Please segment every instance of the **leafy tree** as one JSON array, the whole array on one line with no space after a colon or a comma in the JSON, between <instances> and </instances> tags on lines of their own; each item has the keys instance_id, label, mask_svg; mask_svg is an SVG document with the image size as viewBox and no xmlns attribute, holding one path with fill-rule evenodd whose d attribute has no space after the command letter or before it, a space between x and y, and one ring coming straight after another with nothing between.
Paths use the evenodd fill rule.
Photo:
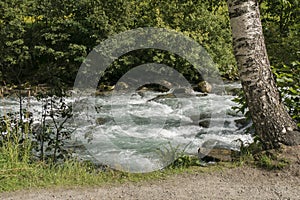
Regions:
<instances>
[{"instance_id":1,"label":"leafy tree","mask_svg":"<svg viewBox=\"0 0 300 200\"><path fill-rule=\"evenodd\" d=\"M27 66L28 68L30 58L29 51L29 47L25 44L24 37L26 31L25 29L26 23L24 19L26 15L26 1L16 0L5 0L0 2L0 13L1 11L0 20L0 38L1 36L0 45L0 67L1 71L0 76L2 79L2 84L9 84L12 80L18 84L22 83L24 74L28 73Z\"/></svg>"},{"instance_id":2,"label":"leafy tree","mask_svg":"<svg viewBox=\"0 0 300 200\"><path fill-rule=\"evenodd\" d=\"M63 86L72 86L77 71L81 63L89 52L102 41L111 35L127 30L145 26L160 27L177 30L194 39L205 47L219 65L223 75L233 79L236 75L235 63L230 45L231 39L228 23L228 18L225 14L226 8L223 4L213 1L214 13L209 12L205 3L192 0L182 1L160 1L106 0L84 0L80 1L70 0L59 1L55 0L30 0L22 1L1 1L1 9L4 13L1 17L0 23L2 40L1 41L1 56L0 63L2 80L16 84L28 82L34 84L46 83L51 86L59 88ZM146 62L145 57L154 57L154 61L162 60L166 63L179 69L186 74L190 73L193 80L197 79L189 64L184 62L178 58L174 60L167 58L174 57L165 52L156 52L150 50L140 57L138 52L126 58L121 58L112 71L118 77L120 73L113 70L122 68L128 69L136 64Z\"/></svg>"},{"instance_id":3,"label":"leafy tree","mask_svg":"<svg viewBox=\"0 0 300 200\"><path fill-rule=\"evenodd\" d=\"M220 11L214 14L208 11L204 4L200 2L191 0L183 1L158 1L131 1L130 10L131 8L133 21L131 28L146 27L158 27L180 31L184 34L192 38L199 43L203 45L213 58L214 61L218 64L223 76L232 79L237 76L237 72L231 46L231 37L228 24L229 20L228 16L223 14L227 11L225 6L220 6ZM152 49L132 52L126 56L119 59L106 75L106 80L114 80L121 76L131 68L144 63L150 62L163 63L174 68L183 74L191 83L196 82L201 80L201 76L197 72L190 64L177 56L170 53Z\"/></svg>"},{"instance_id":4,"label":"leafy tree","mask_svg":"<svg viewBox=\"0 0 300 200\"><path fill-rule=\"evenodd\" d=\"M270 59L272 65L280 67L283 64L290 66L292 62L299 60L299 55L300 37L299 33L300 23L300 12L299 1L295 0L266 0L261 3L260 9L262 13L262 17L263 29L266 39L267 48Z\"/></svg>"},{"instance_id":5,"label":"leafy tree","mask_svg":"<svg viewBox=\"0 0 300 200\"><path fill-rule=\"evenodd\" d=\"M274 75L275 73L278 88L281 94L281 98L287 108L289 113L296 122L299 128L300 128L300 96L299 98L300 90L300 63L298 62L294 62L289 66L284 64L279 67L274 67L272 68Z\"/></svg>"}]
</instances>

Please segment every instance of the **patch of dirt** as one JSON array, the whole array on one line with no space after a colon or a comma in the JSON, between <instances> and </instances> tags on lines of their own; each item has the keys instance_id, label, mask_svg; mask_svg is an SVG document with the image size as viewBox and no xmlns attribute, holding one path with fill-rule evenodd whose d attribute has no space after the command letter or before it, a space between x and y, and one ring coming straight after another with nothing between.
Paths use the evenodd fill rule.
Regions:
<instances>
[{"instance_id":1,"label":"patch of dirt","mask_svg":"<svg viewBox=\"0 0 300 200\"><path fill-rule=\"evenodd\" d=\"M126 183L121 185L115 186L94 187L82 188L83 187L47 189L28 191L20 191L0 194L0 199L15 200L19 199L26 200L46 200L59 199L70 200L121 199L143 199L147 200L154 199L160 200L209 199L286 199L300 199L300 146L294 147L284 147L281 156L291 160L291 165L284 170L276 171L268 171L247 166L240 167L232 169L225 169L222 171L207 173L199 173L175 175L163 180L150 181L138 183Z\"/></svg>"}]
</instances>

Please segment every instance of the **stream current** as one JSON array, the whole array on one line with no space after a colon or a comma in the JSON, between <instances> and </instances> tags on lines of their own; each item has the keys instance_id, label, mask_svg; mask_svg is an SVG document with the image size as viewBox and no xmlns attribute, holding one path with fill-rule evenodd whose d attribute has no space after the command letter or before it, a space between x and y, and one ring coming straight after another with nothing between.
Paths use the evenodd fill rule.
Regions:
<instances>
[{"instance_id":1,"label":"stream current","mask_svg":"<svg viewBox=\"0 0 300 200\"><path fill-rule=\"evenodd\" d=\"M72 139L68 142L69 146L84 146L76 150L78 156L83 159L88 159L99 164L130 172L149 172L163 168L172 162L183 153L192 155L196 155L198 148L208 141L218 141L228 144L228 148L235 149L239 148L237 140L241 140L245 143L252 141L252 135L244 133L248 126L243 126L237 122L245 117L232 110L232 107L237 105L231 100L235 97L231 95L223 95L209 94L206 96L198 96L171 98L162 98L155 100L152 99L164 93L160 93L151 91L147 91L141 96L136 93L126 94L119 93L106 96L88 97L82 97L80 100L90 109L78 110L73 113L73 120L71 120L65 125L74 128L72 135ZM31 97L26 109L33 113L34 123L38 125L42 106L42 102ZM3 98L0 107L1 116L5 113L18 110L18 100L13 98L7 99ZM64 98L67 103L74 103L74 100L70 98ZM235 83L226 87L240 87L240 85Z\"/></svg>"}]
</instances>

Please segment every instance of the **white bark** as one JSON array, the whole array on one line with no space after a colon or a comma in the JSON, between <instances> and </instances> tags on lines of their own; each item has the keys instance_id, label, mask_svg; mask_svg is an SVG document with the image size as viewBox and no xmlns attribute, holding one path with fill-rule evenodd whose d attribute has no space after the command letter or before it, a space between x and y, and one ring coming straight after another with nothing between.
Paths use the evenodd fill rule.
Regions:
<instances>
[{"instance_id":1,"label":"white bark","mask_svg":"<svg viewBox=\"0 0 300 200\"><path fill-rule=\"evenodd\" d=\"M246 96L247 102L257 134L261 137L267 148L275 147L282 143L290 145L300 144L300 134L295 131L297 127L295 122L290 117L281 101L271 70L265 46L260 18L259 5L256 0L228 0L227 2L229 11L230 21L232 29L234 54L236 58L240 77L244 91Z\"/></svg>"}]
</instances>

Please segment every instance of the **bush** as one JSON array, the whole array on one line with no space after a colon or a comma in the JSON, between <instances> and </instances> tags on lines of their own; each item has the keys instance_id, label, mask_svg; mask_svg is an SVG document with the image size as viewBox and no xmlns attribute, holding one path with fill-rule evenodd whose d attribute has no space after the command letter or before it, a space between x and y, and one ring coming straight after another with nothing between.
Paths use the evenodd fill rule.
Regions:
<instances>
[{"instance_id":1,"label":"bush","mask_svg":"<svg viewBox=\"0 0 300 200\"><path fill-rule=\"evenodd\" d=\"M237 71L231 45L231 36L226 4L218 4L214 12L210 12L207 5L203 2L190 0L184 1L175 0L157 1L110 0L86 0L78 2L73 0L60 2L44 0L34 1L6 0L1 3L3 14L0 18L0 36L3 36L0 44L0 75L2 84L18 84L29 82L33 84L46 83L52 86L63 85L72 86L81 63L90 51L102 41L111 36L120 32L141 27L159 27L178 31L193 39L205 48L219 67L222 75L234 79L237 75ZM176 68L180 72L194 80L198 81L196 71L191 69L190 64L165 52L151 50L134 52L116 61L104 81L113 83L129 69L143 63L151 61L166 64Z\"/></svg>"},{"instance_id":2,"label":"bush","mask_svg":"<svg viewBox=\"0 0 300 200\"><path fill-rule=\"evenodd\" d=\"M276 67L272 67L273 73L275 74L278 88L280 92L282 100L286 106L289 113L295 121L300 129L300 94L300 61L295 61L297 62L292 62L292 64L291 65L287 65L283 64Z\"/></svg>"}]
</instances>

